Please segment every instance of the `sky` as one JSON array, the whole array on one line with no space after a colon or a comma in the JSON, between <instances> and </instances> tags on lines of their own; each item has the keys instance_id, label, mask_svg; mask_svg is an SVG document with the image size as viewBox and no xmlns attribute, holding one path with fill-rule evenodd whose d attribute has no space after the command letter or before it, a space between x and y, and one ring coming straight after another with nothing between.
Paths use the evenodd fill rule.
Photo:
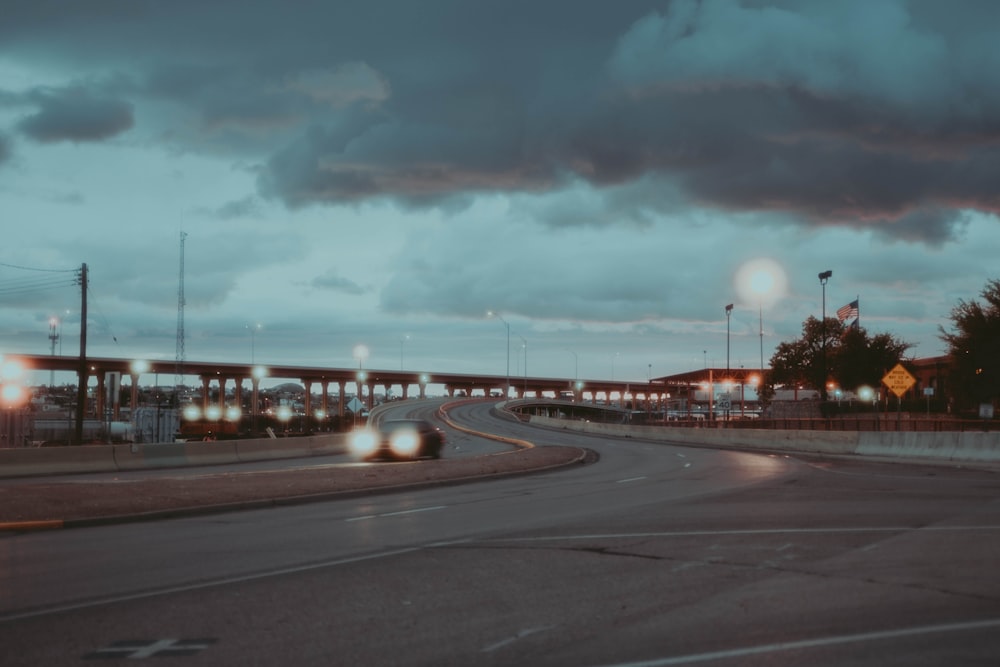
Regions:
<instances>
[{"instance_id":1,"label":"sky","mask_svg":"<svg viewBox=\"0 0 1000 667\"><path fill-rule=\"evenodd\" d=\"M0 353L50 353L50 320L58 318L56 354L78 355L81 305L78 271L88 265L88 355L175 360L182 313L185 360L500 374L596 379L643 380L703 368L766 366L778 343L799 338L804 320L858 299L862 327L909 342L913 358L944 354L940 333L959 300L973 300L1000 271L1000 39L1000 4L992 1L796 0L341 1L199 0L0 0ZM824 288L816 276L833 271Z\"/></svg>"}]
</instances>

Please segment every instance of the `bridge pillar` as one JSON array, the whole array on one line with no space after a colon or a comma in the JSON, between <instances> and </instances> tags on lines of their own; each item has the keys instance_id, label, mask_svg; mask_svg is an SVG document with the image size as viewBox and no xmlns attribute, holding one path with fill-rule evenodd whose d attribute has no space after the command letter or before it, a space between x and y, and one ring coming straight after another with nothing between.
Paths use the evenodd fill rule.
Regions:
<instances>
[{"instance_id":1,"label":"bridge pillar","mask_svg":"<svg viewBox=\"0 0 1000 667\"><path fill-rule=\"evenodd\" d=\"M304 405L305 416L308 418L312 416L311 393L312 380L303 380L304 390L305 388Z\"/></svg>"},{"instance_id":2,"label":"bridge pillar","mask_svg":"<svg viewBox=\"0 0 1000 667\"><path fill-rule=\"evenodd\" d=\"M372 380L367 383L368 393L367 400L364 402L369 412L373 409L374 405L374 389L376 385Z\"/></svg>"},{"instance_id":3,"label":"bridge pillar","mask_svg":"<svg viewBox=\"0 0 1000 667\"><path fill-rule=\"evenodd\" d=\"M105 385L106 375L105 371L98 371L97 376L97 388L95 406L96 418L101 421L104 422L105 400Z\"/></svg>"},{"instance_id":4,"label":"bridge pillar","mask_svg":"<svg viewBox=\"0 0 1000 667\"><path fill-rule=\"evenodd\" d=\"M252 382L251 419L251 434L255 435L257 431L257 417L259 410L259 390L260 378L254 376L251 378Z\"/></svg>"},{"instance_id":5,"label":"bridge pillar","mask_svg":"<svg viewBox=\"0 0 1000 667\"><path fill-rule=\"evenodd\" d=\"M234 378L235 385L234 388L234 405L239 411L241 415L243 408L242 401L242 390L243 378Z\"/></svg>"},{"instance_id":6,"label":"bridge pillar","mask_svg":"<svg viewBox=\"0 0 1000 667\"><path fill-rule=\"evenodd\" d=\"M207 412L209 405L209 399L210 377L206 376L201 376L202 386L202 413Z\"/></svg>"},{"instance_id":7,"label":"bridge pillar","mask_svg":"<svg viewBox=\"0 0 1000 667\"><path fill-rule=\"evenodd\" d=\"M346 389L347 383L344 379L338 382L339 390L339 395L338 416L342 418L345 414L346 406Z\"/></svg>"},{"instance_id":8,"label":"bridge pillar","mask_svg":"<svg viewBox=\"0 0 1000 667\"><path fill-rule=\"evenodd\" d=\"M226 392L225 388L228 381L228 377L219 377L219 395L218 406L222 415L222 418L225 419L226 402L225 397Z\"/></svg>"},{"instance_id":9,"label":"bridge pillar","mask_svg":"<svg viewBox=\"0 0 1000 667\"><path fill-rule=\"evenodd\" d=\"M387 383L383 385L384 392L385 394L387 400L391 389L391 385Z\"/></svg>"},{"instance_id":10,"label":"bridge pillar","mask_svg":"<svg viewBox=\"0 0 1000 667\"><path fill-rule=\"evenodd\" d=\"M138 405L138 386L139 374L133 372L129 374L130 380L130 413L131 421L135 422L135 416Z\"/></svg>"},{"instance_id":11,"label":"bridge pillar","mask_svg":"<svg viewBox=\"0 0 1000 667\"><path fill-rule=\"evenodd\" d=\"M402 383L401 396L402 400L406 400L408 397L408 384L405 382Z\"/></svg>"},{"instance_id":12,"label":"bridge pillar","mask_svg":"<svg viewBox=\"0 0 1000 667\"><path fill-rule=\"evenodd\" d=\"M329 415L328 404L328 397L329 381L323 380L321 383L322 390L321 409L326 417L330 416Z\"/></svg>"},{"instance_id":13,"label":"bridge pillar","mask_svg":"<svg viewBox=\"0 0 1000 667\"><path fill-rule=\"evenodd\" d=\"M426 382L420 382L418 386L419 386L419 398L422 399L426 398Z\"/></svg>"}]
</instances>

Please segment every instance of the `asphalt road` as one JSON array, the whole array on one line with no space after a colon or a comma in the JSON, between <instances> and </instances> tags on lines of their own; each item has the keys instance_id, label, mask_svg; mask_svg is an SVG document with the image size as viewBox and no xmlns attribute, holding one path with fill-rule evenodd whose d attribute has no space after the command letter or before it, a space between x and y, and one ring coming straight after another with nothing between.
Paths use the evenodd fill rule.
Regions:
<instances>
[{"instance_id":1,"label":"asphalt road","mask_svg":"<svg viewBox=\"0 0 1000 667\"><path fill-rule=\"evenodd\" d=\"M0 642L3 665L56 665L156 656L156 665L915 665L996 664L1000 659L1000 529L999 480L993 472L786 458L597 438L532 427L495 417L481 403L452 412L455 421L541 444L579 444L600 452L600 463L537 475L320 503L164 521L0 537Z\"/></svg>"}]
</instances>

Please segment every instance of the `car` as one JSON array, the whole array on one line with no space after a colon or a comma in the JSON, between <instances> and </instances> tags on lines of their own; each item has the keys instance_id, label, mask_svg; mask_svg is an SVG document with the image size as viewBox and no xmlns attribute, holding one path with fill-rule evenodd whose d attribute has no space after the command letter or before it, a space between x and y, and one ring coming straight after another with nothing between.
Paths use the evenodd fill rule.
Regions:
<instances>
[{"instance_id":1,"label":"car","mask_svg":"<svg viewBox=\"0 0 1000 667\"><path fill-rule=\"evenodd\" d=\"M352 453L363 460L414 460L422 458L440 458L446 439L443 431L426 420L418 419L397 419L381 422L373 428L369 427L355 431L350 439L350 448Z\"/></svg>"}]
</instances>

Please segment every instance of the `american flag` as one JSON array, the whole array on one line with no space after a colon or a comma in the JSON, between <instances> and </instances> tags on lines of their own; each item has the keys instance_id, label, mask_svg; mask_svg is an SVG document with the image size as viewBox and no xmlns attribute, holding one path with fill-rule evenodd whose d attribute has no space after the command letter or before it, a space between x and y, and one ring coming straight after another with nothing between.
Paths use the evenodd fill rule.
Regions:
<instances>
[{"instance_id":1,"label":"american flag","mask_svg":"<svg viewBox=\"0 0 1000 667\"><path fill-rule=\"evenodd\" d=\"M837 310L837 317L842 322L853 319L857 319L859 316L859 300L855 298L855 300Z\"/></svg>"}]
</instances>

